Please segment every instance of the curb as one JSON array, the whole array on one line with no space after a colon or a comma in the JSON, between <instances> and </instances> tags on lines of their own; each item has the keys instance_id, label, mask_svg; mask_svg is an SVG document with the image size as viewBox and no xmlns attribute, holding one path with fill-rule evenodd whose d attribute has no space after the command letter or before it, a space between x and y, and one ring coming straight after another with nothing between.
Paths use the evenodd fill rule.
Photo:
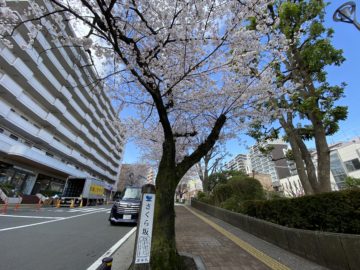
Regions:
<instances>
[{"instance_id":1,"label":"curb","mask_svg":"<svg viewBox=\"0 0 360 270\"><path fill-rule=\"evenodd\" d=\"M193 259L195 263L198 270L206 270L206 267L203 262L200 256L196 256L186 252L179 252L179 255L189 257Z\"/></svg>"},{"instance_id":2,"label":"curb","mask_svg":"<svg viewBox=\"0 0 360 270\"><path fill-rule=\"evenodd\" d=\"M122 238L114 245L99 258L89 267L88 266L87 270L96 270L102 263L102 259L107 258L105 257L110 257L127 241L135 232L137 228L138 227L135 227L132 229Z\"/></svg>"}]
</instances>

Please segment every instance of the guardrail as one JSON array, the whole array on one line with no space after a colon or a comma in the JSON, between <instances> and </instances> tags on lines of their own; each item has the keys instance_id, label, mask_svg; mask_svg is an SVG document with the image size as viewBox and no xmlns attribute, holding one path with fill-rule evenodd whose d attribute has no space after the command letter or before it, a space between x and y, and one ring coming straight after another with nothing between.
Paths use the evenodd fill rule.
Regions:
<instances>
[{"instance_id":1,"label":"guardrail","mask_svg":"<svg viewBox=\"0 0 360 270\"><path fill-rule=\"evenodd\" d=\"M224 221L230 224L280 247L291 252L334 270L358 270L360 265L360 258L359 254L360 246L360 235L342 234L305 230L290 228L234 212L203 203L196 200L191 200L191 206L208 214Z\"/></svg>"}]
</instances>

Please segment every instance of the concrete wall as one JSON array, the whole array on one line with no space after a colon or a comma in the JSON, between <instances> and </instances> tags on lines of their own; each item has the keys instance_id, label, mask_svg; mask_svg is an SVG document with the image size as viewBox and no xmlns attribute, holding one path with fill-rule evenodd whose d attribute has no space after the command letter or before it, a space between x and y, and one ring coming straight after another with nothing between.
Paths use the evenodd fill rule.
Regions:
<instances>
[{"instance_id":1,"label":"concrete wall","mask_svg":"<svg viewBox=\"0 0 360 270\"><path fill-rule=\"evenodd\" d=\"M243 230L291 252L334 270L358 270L360 266L360 235L341 234L312 231L289 228L237 213L192 200L191 206L208 214L224 221Z\"/></svg>"}]
</instances>

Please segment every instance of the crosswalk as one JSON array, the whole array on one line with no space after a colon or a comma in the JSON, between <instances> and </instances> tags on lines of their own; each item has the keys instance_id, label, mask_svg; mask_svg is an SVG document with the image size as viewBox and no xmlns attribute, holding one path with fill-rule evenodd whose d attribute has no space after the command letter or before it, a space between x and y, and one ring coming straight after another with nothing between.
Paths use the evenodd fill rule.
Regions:
<instances>
[{"instance_id":1,"label":"crosswalk","mask_svg":"<svg viewBox=\"0 0 360 270\"><path fill-rule=\"evenodd\" d=\"M59 213L63 212L72 213L82 213L99 212L103 212L108 211L106 212L110 213L110 209L108 208L64 208L60 209L48 209L47 211L51 212L55 212Z\"/></svg>"}]
</instances>

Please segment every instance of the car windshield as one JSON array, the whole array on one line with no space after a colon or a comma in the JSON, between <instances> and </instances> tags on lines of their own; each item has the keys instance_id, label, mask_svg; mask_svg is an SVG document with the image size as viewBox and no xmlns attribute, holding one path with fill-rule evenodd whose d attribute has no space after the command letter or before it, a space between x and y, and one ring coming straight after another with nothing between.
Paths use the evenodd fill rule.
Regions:
<instances>
[{"instance_id":1,"label":"car windshield","mask_svg":"<svg viewBox=\"0 0 360 270\"><path fill-rule=\"evenodd\" d=\"M141 189L139 188L126 188L126 189L122 198L123 199L136 199L140 200L141 198Z\"/></svg>"}]
</instances>

